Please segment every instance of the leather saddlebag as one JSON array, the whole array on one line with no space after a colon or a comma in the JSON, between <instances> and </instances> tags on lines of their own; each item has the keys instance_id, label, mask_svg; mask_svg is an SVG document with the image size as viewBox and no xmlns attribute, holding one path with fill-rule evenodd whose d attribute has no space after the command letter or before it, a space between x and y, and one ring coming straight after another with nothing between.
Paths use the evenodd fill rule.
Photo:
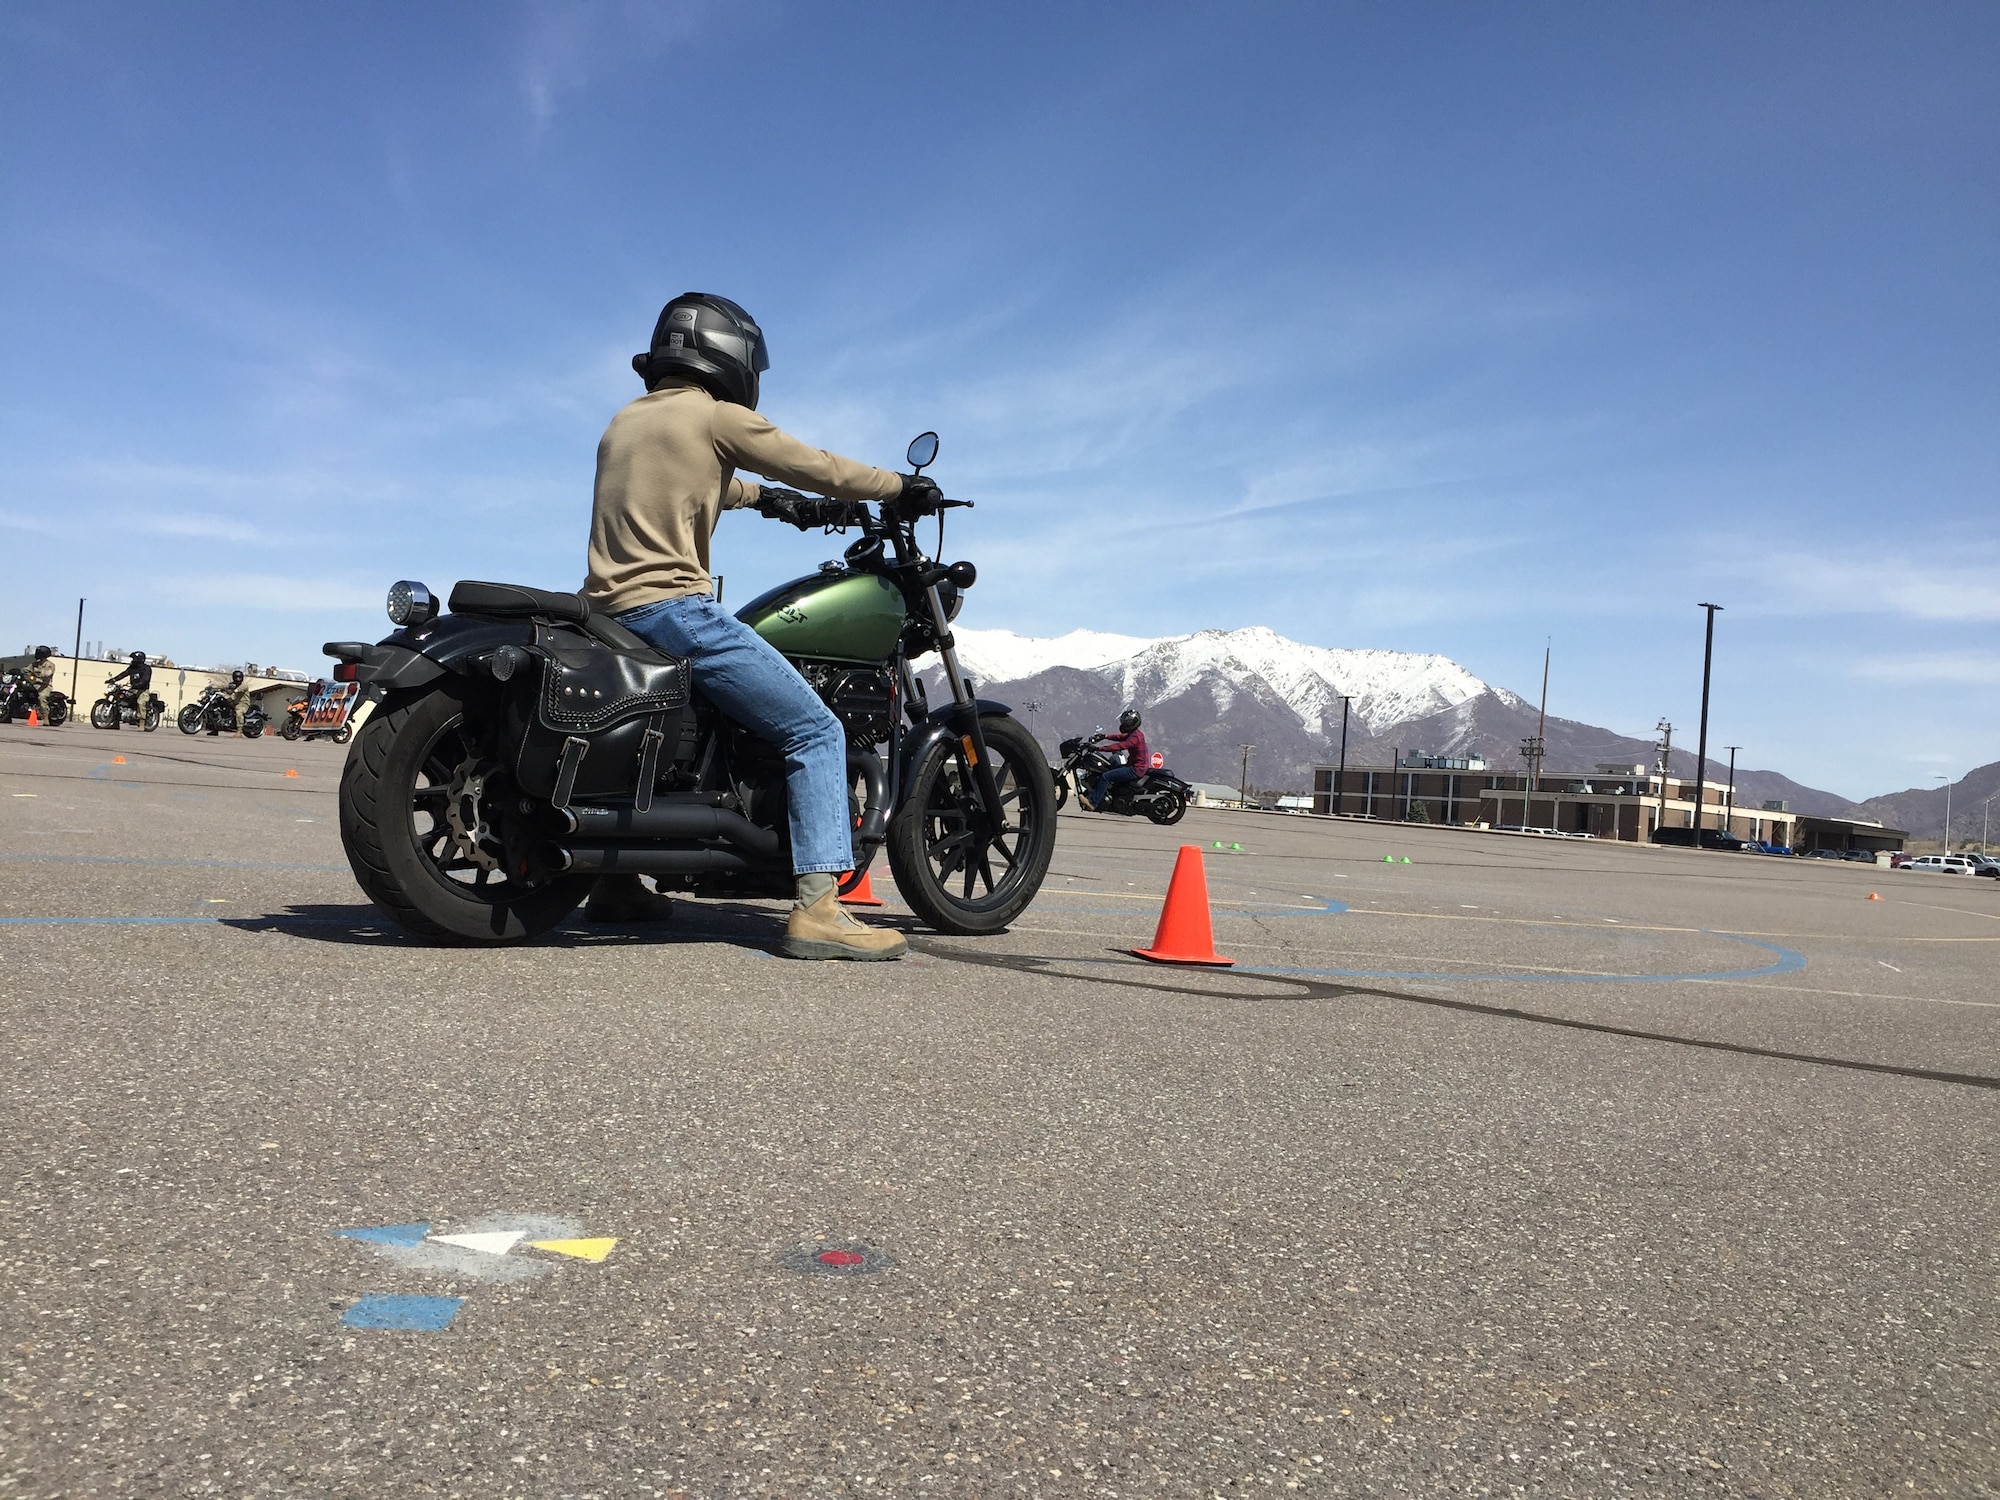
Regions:
<instances>
[{"instance_id":1,"label":"leather saddlebag","mask_svg":"<svg viewBox=\"0 0 2000 1500\"><path fill-rule=\"evenodd\" d=\"M688 661L659 652L616 652L578 632L538 624L533 652L540 671L518 673L507 696L507 741L513 748L515 780L523 792L564 808L574 799L632 798L635 807L649 808L657 775L673 763L688 706L691 677Z\"/></svg>"}]
</instances>

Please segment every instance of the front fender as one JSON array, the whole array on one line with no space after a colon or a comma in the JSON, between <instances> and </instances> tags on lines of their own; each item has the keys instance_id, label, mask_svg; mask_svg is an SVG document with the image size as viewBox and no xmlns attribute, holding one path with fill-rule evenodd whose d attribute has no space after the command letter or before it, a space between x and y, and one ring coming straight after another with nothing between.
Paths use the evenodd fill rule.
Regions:
<instances>
[{"instance_id":1,"label":"front fender","mask_svg":"<svg viewBox=\"0 0 2000 1500\"><path fill-rule=\"evenodd\" d=\"M899 744L897 759L901 766L913 766L935 743L956 739L969 730L965 709L954 702L932 711L923 722L908 729ZM976 699L974 705L980 718L1013 716L1011 707L994 700Z\"/></svg>"}]
</instances>

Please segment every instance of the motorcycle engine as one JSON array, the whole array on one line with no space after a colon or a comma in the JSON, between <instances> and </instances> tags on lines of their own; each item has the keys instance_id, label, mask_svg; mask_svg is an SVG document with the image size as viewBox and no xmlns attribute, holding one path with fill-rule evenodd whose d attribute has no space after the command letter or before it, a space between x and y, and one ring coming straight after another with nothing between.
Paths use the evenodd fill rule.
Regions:
<instances>
[{"instance_id":1,"label":"motorcycle engine","mask_svg":"<svg viewBox=\"0 0 2000 1500\"><path fill-rule=\"evenodd\" d=\"M888 741L894 730L894 685L889 673L877 668L851 668L821 663L809 663L801 668L802 674L842 723L851 744L872 746Z\"/></svg>"}]
</instances>

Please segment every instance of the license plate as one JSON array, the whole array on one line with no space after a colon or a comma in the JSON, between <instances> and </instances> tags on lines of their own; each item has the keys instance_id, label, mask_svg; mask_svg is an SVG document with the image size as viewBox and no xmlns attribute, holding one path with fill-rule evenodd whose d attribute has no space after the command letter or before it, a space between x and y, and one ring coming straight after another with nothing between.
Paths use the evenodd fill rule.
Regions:
<instances>
[{"instance_id":1,"label":"license plate","mask_svg":"<svg viewBox=\"0 0 2000 1500\"><path fill-rule=\"evenodd\" d=\"M331 731L340 729L347 721L359 697L361 686L357 683L330 682L310 697L303 716L302 729L307 732Z\"/></svg>"}]
</instances>

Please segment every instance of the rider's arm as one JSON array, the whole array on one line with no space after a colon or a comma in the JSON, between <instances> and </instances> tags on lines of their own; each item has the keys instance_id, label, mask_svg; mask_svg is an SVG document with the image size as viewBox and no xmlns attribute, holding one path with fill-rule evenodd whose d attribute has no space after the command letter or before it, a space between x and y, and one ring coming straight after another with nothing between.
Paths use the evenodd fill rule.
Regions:
<instances>
[{"instance_id":1,"label":"rider's arm","mask_svg":"<svg viewBox=\"0 0 2000 1500\"><path fill-rule=\"evenodd\" d=\"M781 483L841 499L870 501L894 498L903 490L902 476L809 446L779 430L759 413L733 403L715 403L713 430L716 452L728 464ZM728 507L756 504L758 487L736 478L724 498Z\"/></svg>"}]
</instances>

